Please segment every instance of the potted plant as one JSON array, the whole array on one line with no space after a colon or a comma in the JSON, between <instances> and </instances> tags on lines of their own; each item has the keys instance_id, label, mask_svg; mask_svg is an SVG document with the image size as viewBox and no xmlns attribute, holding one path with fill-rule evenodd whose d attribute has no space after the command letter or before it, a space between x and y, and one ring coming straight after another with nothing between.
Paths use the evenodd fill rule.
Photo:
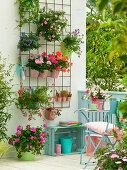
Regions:
<instances>
[{"instance_id":1,"label":"potted plant","mask_svg":"<svg viewBox=\"0 0 127 170\"><path fill-rule=\"evenodd\" d=\"M43 86L41 87L37 87L35 90L31 89L27 89L23 88L18 91L19 96L17 98L16 104L17 108L19 108L22 112L23 116L25 117L29 116L28 117L29 122L30 120L35 119L34 116L34 115L38 115L40 117L44 116L42 115L42 111L44 111L46 106L47 107L50 106L52 102L51 103L52 97L50 95L51 89L49 92L49 87L47 86Z\"/></svg>"},{"instance_id":2,"label":"potted plant","mask_svg":"<svg viewBox=\"0 0 127 170\"><path fill-rule=\"evenodd\" d=\"M61 109L50 107L48 108L46 108L45 113L45 118L48 120L54 120L56 116L60 116L61 114L60 113Z\"/></svg>"},{"instance_id":3,"label":"potted plant","mask_svg":"<svg viewBox=\"0 0 127 170\"><path fill-rule=\"evenodd\" d=\"M68 91L64 90L61 91L62 101L65 102L66 100L68 95Z\"/></svg>"},{"instance_id":4,"label":"potted plant","mask_svg":"<svg viewBox=\"0 0 127 170\"><path fill-rule=\"evenodd\" d=\"M39 19L39 21L37 23L37 33L41 38L41 36L45 38L44 39L51 42L52 41L59 41L61 39L61 35L62 31L67 25L67 20L65 16L64 18L65 13L64 11L60 11L60 10L57 11L50 9L47 11L45 10L45 6L40 14Z\"/></svg>"},{"instance_id":5,"label":"potted plant","mask_svg":"<svg viewBox=\"0 0 127 170\"><path fill-rule=\"evenodd\" d=\"M19 8L20 22L19 26L22 27L23 24L30 22L36 23L37 19L38 19L39 7L39 0L16 0L16 3L19 3ZM29 17L26 17L26 15L29 11Z\"/></svg>"},{"instance_id":6,"label":"potted plant","mask_svg":"<svg viewBox=\"0 0 127 170\"><path fill-rule=\"evenodd\" d=\"M103 104L103 100L105 100L111 97L111 96L106 95L106 92L103 90L98 86L95 86L95 85L89 90L90 89L86 90L86 93L89 95L83 95L85 96L81 99L85 100L89 98L91 98L93 102L93 104L96 104L98 106L97 109L102 110Z\"/></svg>"},{"instance_id":7,"label":"potted plant","mask_svg":"<svg viewBox=\"0 0 127 170\"><path fill-rule=\"evenodd\" d=\"M71 92L68 92L67 99L67 101L71 101L71 96L72 96Z\"/></svg>"},{"instance_id":8,"label":"potted plant","mask_svg":"<svg viewBox=\"0 0 127 170\"><path fill-rule=\"evenodd\" d=\"M82 40L83 36L85 35L81 34L83 35L78 34L80 33L79 29L75 29L72 33L68 33L62 41L61 44L61 50L64 57L67 56L69 56L71 59L72 53L73 52L79 55L77 56L80 57L81 53L82 53L80 45L82 44L80 43L84 43Z\"/></svg>"},{"instance_id":9,"label":"potted plant","mask_svg":"<svg viewBox=\"0 0 127 170\"><path fill-rule=\"evenodd\" d=\"M46 133L45 127L47 127L47 125L45 123L42 128L42 126L38 127L32 127L29 125L28 125L24 128L19 125L17 128L17 130L16 134L12 135L9 139L9 144L13 145L16 149L18 157L21 160L34 160L35 154L41 154L41 150L43 150L46 142L49 135L49 134L48 130Z\"/></svg>"},{"instance_id":10,"label":"potted plant","mask_svg":"<svg viewBox=\"0 0 127 170\"><path fill-rule=\"evenodd\" d=\"M21 36L17 46L19 50L20 49L22 51L29 51L33 49L38 49L40 45L38 41L39 39L39 37L35 34L32 33L32 32L28 35L24 34L26 33L24 31Z\"/></svg>"},{"instance_id":11,"label":"potted plant","mask_svg":"<svg viewBox=\"0 0 127 170\"><path fill-rule=\"evenodd\" d=\"M52 78L58 78L60 71L65 72L70 72L70 67L74 64L70 62L69 63L69 58L67 55L64 59L62 56L62 55L61 51L57 51L55 56L54 54L49 54L49 56L51 63L50 67L51 75Z\"/></svg>"},{"instance_id":12,"label":"potted plant","mask_svg":"<svg viewBox=\"0 0 127 170\"><path fill-rule=\"evenodd\" d=\"M42 78L46 78L48 75L48 74L50 67L51 63L48 57L46 52L44 52L41 54L33 55L35 54L31 53L31 57L32 58L28 59L28 63L27 63L26 67L30 67L30 76L33 77L38 77L38 76Z\"/></svg>"}]
</instances>

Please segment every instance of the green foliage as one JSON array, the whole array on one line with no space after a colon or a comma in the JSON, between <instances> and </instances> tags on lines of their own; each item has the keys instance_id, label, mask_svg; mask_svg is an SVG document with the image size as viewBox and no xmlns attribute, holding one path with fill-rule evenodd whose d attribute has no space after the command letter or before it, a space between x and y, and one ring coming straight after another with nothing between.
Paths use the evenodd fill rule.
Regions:
<instances>
[{"instance_id":1,"label":"green foliage","mask_svg":"<svg viewBox=\"0 0 127 170\"><path fill-rule=\"evenodd\" d=\"M68 21L65 16L64 18L65 12L63 11L57 11L50 9L48 10L50 11L46 11L44 7L43 9L39 16L39 21L37 23L37 31L38 35L44 37L44 39L51 42L52 41L59 41L61 39L61 35L62 31L67 25L67 21Z\"/></svg>"},{"instance_id":2,"label":"green foliage","mask_svg":"<svg viewBox=\"0 0 127 170\"><path fill-rule=\"evenodd\" d=\"M20 22L19 26L21 27L24 23L31 22L36 23L38 18L39 8L39 0L16 0L16 4L17 3L19 4L19 8Z\"/></svg>"},{"instance_id":3,"label":"green foliage","mask_svg":"<svg viewBox=\"0 0 127 170\"><path fill-rule=\"evenodd\" d=\"M82 34L83 35L78 34L80 33L79 29L75 29L73 32L66 35L62 42L62 45L66 46L65 47L71 51L77 53L80 58L81 52L82 52L80 47L81 43L85 43L82 41L82 39L84 35Z\"/></svg>"},{"instance_id":4,"label":"green foliage","mask_svg":"<svg viewBox=\"0 0 127 170\"><path fill-rule=\"evenodd\" d=\"M11 148L13 147L11 146L8 144L7 144L5 140L1 140L0 143L0 160L6 152Z\"/></svg>"},{"instance_id":5,"label":"green foliage","mask_svg":"<svg viewBox=\"0 0 127 170\"><path fill-rule=\"evenodd\" d=\"M8 136L6 134L7 129L6 127L7 121L11 118L11 114L7 112L7 106L9 106L13 101L12 94L14 93L10 90L12 89L12 85L11 87L10 84L12 81L12 79L10 73L11 70L13 65L9 65L8 69L5 69L5 65L6 61L4 58L3 63L0 56L0 62L1 60L0 67L0 141Z\"/></svg>"},{"instance_id":6,"label":"green foliage","mask_svg":"<svg viewBox=\"0 0 127 170\"><path fill-rule=\"evenodd\" d=\"M104 90L108 89L109 91L113 91L122 90L122 88L118 88L119 85L121 85L121 81L120 80L122 76L121 75L121 68L123 67L123 63L122 62L119 66L119 61L117 57L118 55L116 52L111 59L112 51L113 49L111 41L115 38L116 34L117 33L113 30L115 29L115 24L113 23L118 17L112 15L112 10L108 7L107 7L102 15L101 16L99 12L97 12L94 6L95 4L90 5L89 3L89 5L94 12L88 12L87 15L87 25L86 32L87 36L86 43L86 64L87 70L86 68L87 81L87 85L89 89L92 84L98 85ZM105 22L108 21L107 23Z\"/></svg>"},{"instance_id":7,"label":"green foliage","mask_svg":"<svg viewBox=\"0 0 127 170\"><path fill-rule=\"evenodd\" d=\"M29 35L27 35L24 33L22 33L21 37L18 43L18 49L20 49L22 51L29 51L33 49L38 49L40 45L38 41L39 41L39 37L31 32Z\"/></svg>"},{"instance_id":8,"label":"green foliage","mask_svg":"<svg viewBox=\"0 0 127 170\"><path fill-rule=\"evenodd\" d=\"M52 98L49 93L53 91L48 92L49 88L48 86L43 86L41 87L37 87L35 90L31 89L21 89L18 91L19 97L17 99L16 104L17 108L19 108L22 112L24 117L29 117L28 120L35 119L34 116L35 115L37 114L38 116L42 117L41 110L45 110L46 105L47 107L51 105L52 101L51 103ZM28 113L25 111L26 109L28 112Z\"/></svg>"},{"instance_id":9,"label":"green foliage","mask_svg":"<svg viewBox=\"0 0 127 170\"><path fill-rule=\"evenodd\" d=\"M49 136L49 132L48 131L46 132L44 128L42 126L38 127L34 128L35 127L30 127L30 125L27 125L25 129L24 129L20 126L17 127L17 130L16 135L12 135L9 139L9 144L13 145L15 147L18 154L18 158L22 157L21 156L21 153L24 152L28 152L32 151L33 154L41 154L41 150L43 150L48 136ZM43 126L45 127L44 125L46 125L45 123Z\"/></svg>"}]
</instances>

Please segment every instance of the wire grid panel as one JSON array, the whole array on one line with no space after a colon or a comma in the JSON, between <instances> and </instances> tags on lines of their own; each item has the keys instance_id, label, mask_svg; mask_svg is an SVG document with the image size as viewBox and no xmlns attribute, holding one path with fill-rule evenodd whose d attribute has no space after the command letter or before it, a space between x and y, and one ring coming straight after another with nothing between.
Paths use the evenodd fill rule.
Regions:
<instances>
[{"instance_id":1,"label":"wire grid panel","mask_svg":"<svg viewBox=\"0 0 127 170\"><path fill-rule=\"evenodd\" d=\"M21 80L22 87L31 87L31 85L34 89L38 86L43 86L47 85L52 86L53 92L53 107L68 108L70 107L70 102L59 102L61 103L55 102L55 99L56 89L58 92L62 90L68 90L70 93L71 91L71 70L69 73L65 73L61 72L59 78L55 79L51 78L49 73L48 78L44 79L40 77L36 78L31 78L30 75L30 68L26 67L25 66L27 64L28 60L30 57L30 53L39 54L40 54L45 51L47 54L52 53L56 54L54 53L59 50L60 50L61 45L57 42L47 42L42 36L39 41L40 45L39 49L38 50L34 50L23 52L19 52L19 55L24 59L24 67L23 69L25 73L25 80ZM44 8L47 10L50 8L54 10L62 10L66 12L65 16L68 18L68 28L66 28L66 31L63 31L62 36L63 38L66 34L66 32L71 32L71 0L41 0L39 1L40 5L40 8L46 7ZM37 29L37 28L36 24L35 24L31 22L27 23L24 23L22 27L20 29L20 37L24 31L26 34L30 34L31 32L36 33ZM27 17L29 17L29 11L27 14Z\"/></svg>"}]
</instances>

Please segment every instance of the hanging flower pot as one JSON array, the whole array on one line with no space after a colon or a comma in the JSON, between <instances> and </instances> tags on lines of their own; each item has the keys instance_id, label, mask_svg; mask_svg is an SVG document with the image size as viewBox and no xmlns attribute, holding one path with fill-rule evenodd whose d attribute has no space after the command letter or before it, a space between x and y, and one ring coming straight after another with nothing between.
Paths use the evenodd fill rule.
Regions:
<instances>
[{"instance_id":1,"label":"hanging flower pot","mask_svg":"<svg viewBox=\"0 0 127 170\"><path fill-rule=\"evenodd\" d=\"M48 72L48 70L44 70L44 73L39 72L41 73L39 73L39 77L46 79L48 75L49 70Z\"/></svg>"},{"instance_id":2,"label":"hanging flower pot","mask_svg":"<svg viewBox=\"0 0 127 170\"><path fill-rule=\"evenodd\" d=\"M71 52L70 48L66 48L64 44L65 43L61 43L61 51L64 58L66 57L64 56L68 56L70 59L72 56L72 50Z\"/></svg>"},{"instance_id":3,"label":"hanging flower pot","mask_svg":"<svg viewBox=\"0 0 127 170\"><path fill-rule=\"evenodd\" d=\"M58 78L59 76L60 71L54 70L51 72L51 78Z\"/></svg>"},{"instance_id":4,"label":"hanging flower pot","mask_svg":"<svg viewBox=\"0 0 127 170\"><path fill-rule=\"evenodd\" d=\"M71 101L71 97L67 97L67 99L66 100L70 102Z\"/></svg>"},{"instance_id":5,"label":"hanging flower pot","mask_svg":"<svg viewBox=\"0 0 127 170\"><path fill-rule=\"evenodd\" d=\"M37 78L39 76L39 72L36 70L30 69L30 77L35 78Z\"/></svg>"},{"instance_id":6,"label":"hanging flower pot","mask_svg":"<svg viewBox=\"0 0 127 170\"><path fill-rule=\"evenodd\" d=\"M62 97L62 101L65 102L66 101L66 97Z\"/></svg>"},{"instance_id":7,"label":"hanging flower pot","mask_svg":"<svg viewBox=\"0 0 127 170\"><path fill-rule=\"evenodd\" d=\"M56 115L56 110L53 108L47 108L45 112L45 118L48 120L54 120Z\"/></svg>"}]
</instances>

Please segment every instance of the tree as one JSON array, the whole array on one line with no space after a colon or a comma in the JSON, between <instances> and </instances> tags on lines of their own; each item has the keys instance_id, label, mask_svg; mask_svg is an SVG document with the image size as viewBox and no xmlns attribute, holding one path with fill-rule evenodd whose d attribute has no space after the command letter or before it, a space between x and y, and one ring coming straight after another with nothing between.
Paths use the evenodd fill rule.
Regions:
<instances>
[{"instance_id":1,"label":"tree","mask_svg":"<svg viewBox=\"0 0 127 170\"><path fill-rule=\"evenodd\" d=\"M110 6L106 8L102 15L96 10L96 6L97 0L88 0L87 2L87 6L90 10L90 12L87 12L87 28L86 35L87 33L86 46L86 62L87 66L86 70L87 76L87 85L89 88L92 84L99 85L102 89L112 91L120 90L122 89L117 87L121 84L120 80L121 78L121 69L123 65L118 63L117 53L115 53L111 60L110 56L113 49L111 42L111 40L115 38L116 34L114 30L115 26L113 22L117 20L118 16L113 16L112 13Z\"/></svg>"}]
</instances>

